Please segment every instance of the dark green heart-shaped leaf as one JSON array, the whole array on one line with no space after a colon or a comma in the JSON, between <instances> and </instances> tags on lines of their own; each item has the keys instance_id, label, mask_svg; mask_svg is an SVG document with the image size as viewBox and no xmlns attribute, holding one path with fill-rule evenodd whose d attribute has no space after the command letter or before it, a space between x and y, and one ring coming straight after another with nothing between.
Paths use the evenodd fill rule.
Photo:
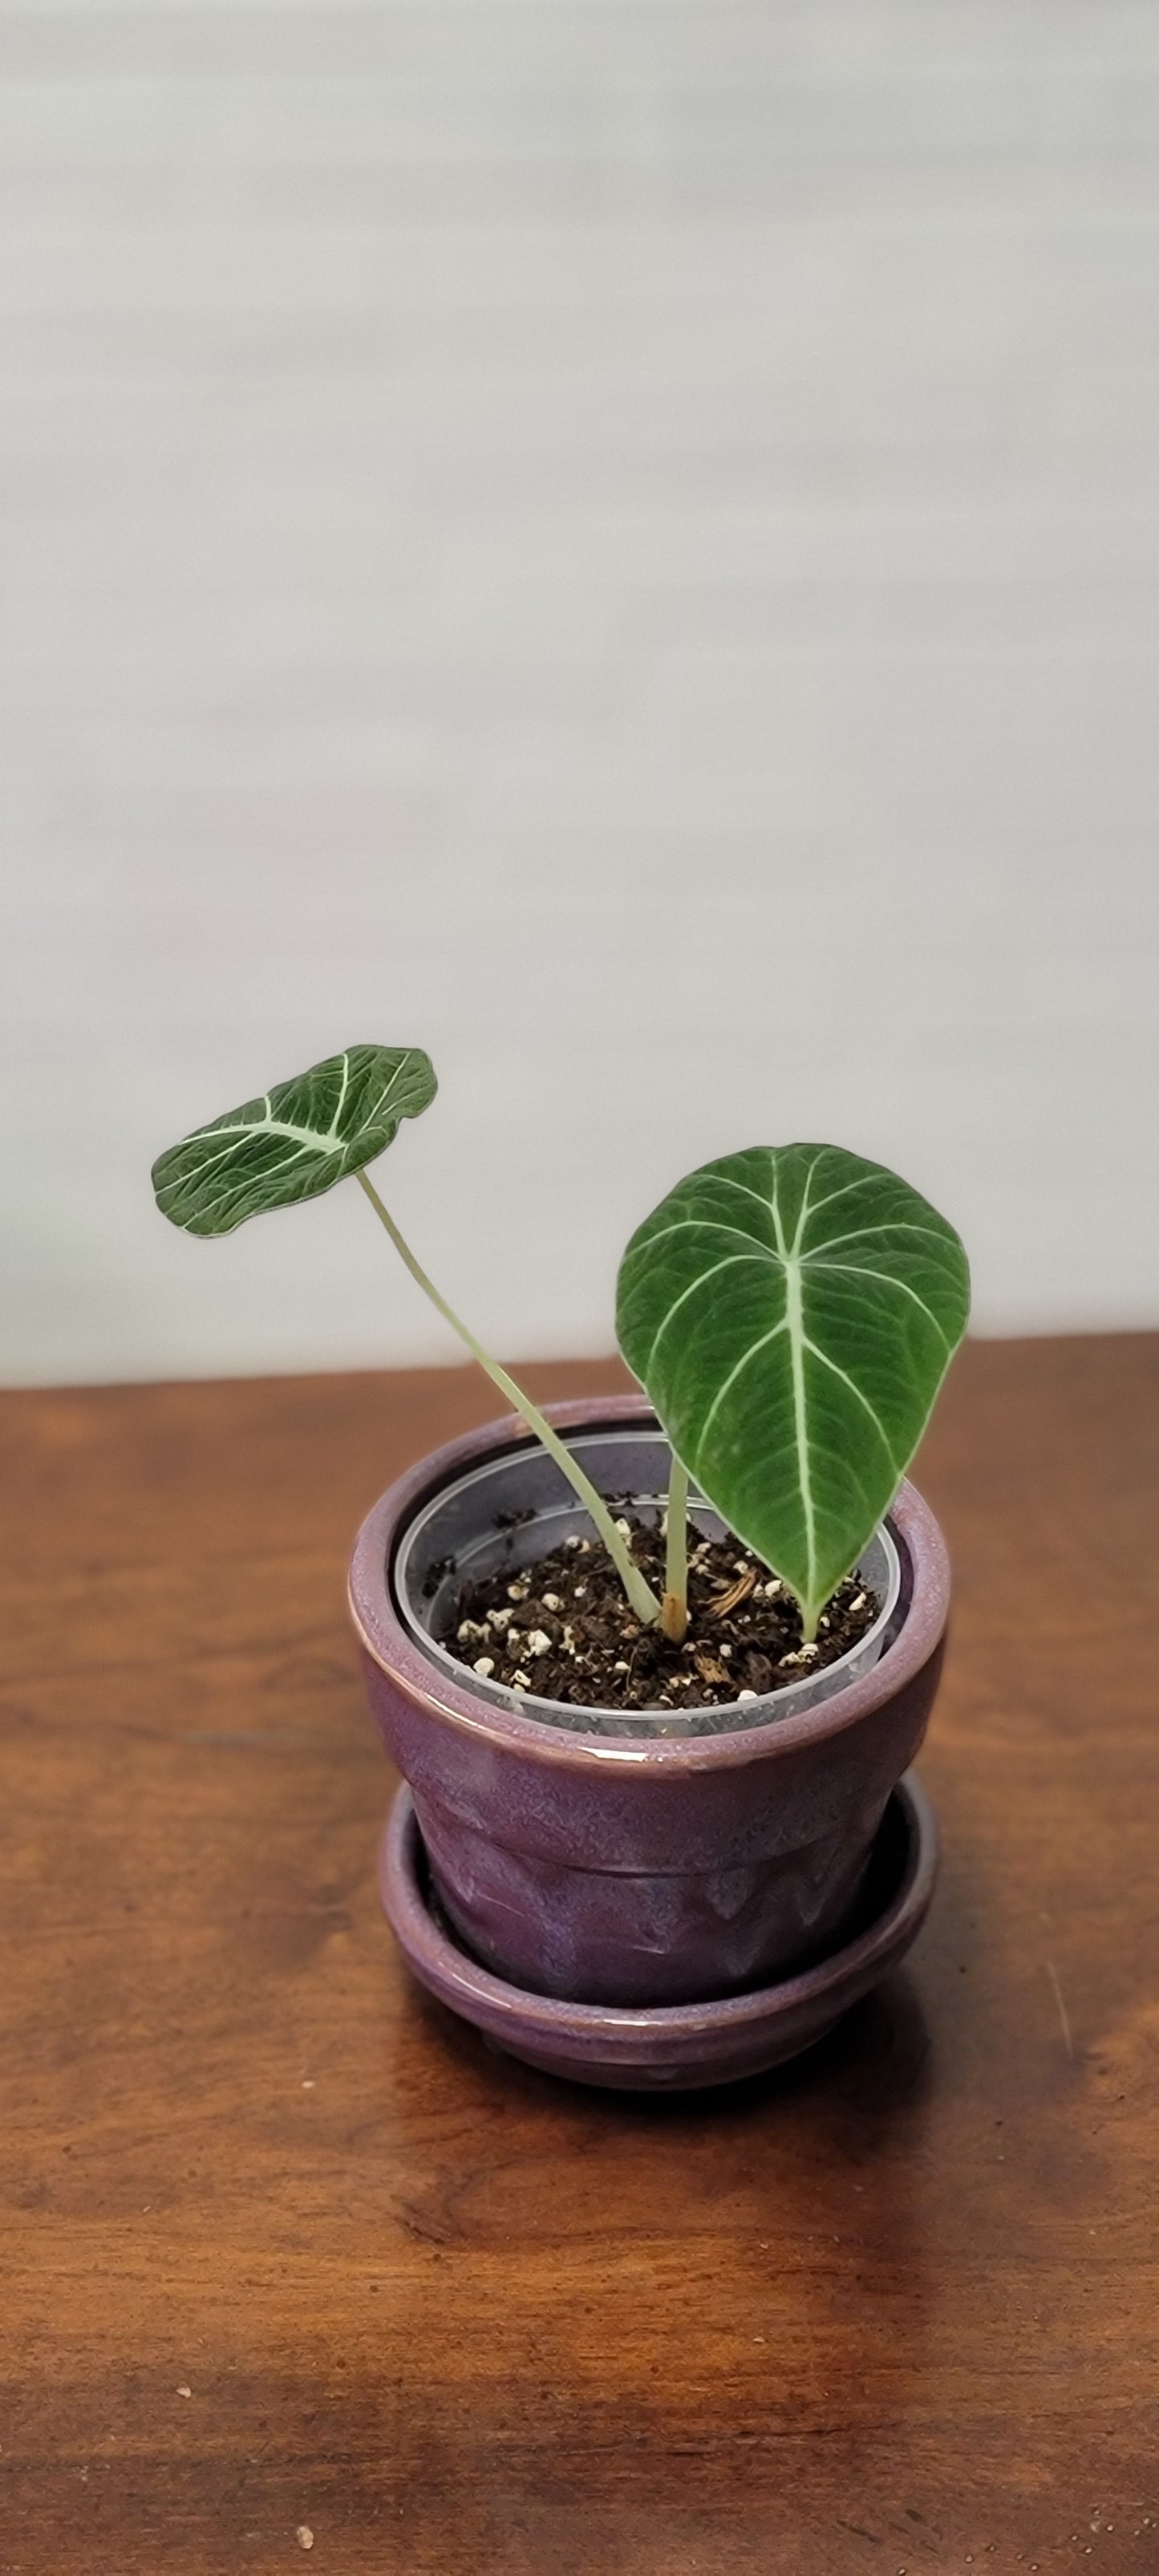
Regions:
<instances>
[{"instance_id":1,"label":"dark green heart-shaped leaf","mask_svg":"<svg viewBox=\"0 0 1159 2576\"><path fill-rule=\"evenodd\" d=\"M649 1396L679 1458L729 1524L796 1593L809 1638L820 1612L890 1504L920 1438L969 1311L969 1272L963 1247L952 1227L898 1176L839 1148L800 1144L742 1152L708 1164L682 1181L635 1233L623 1258L618 1281L617 1328L622 1353Z\"/></svg>"},{"instance_id":2,"label":"dark green heart-shaped leaf","mask_svg":"<svg viewBox=\"0 0 1159 2576\"><path fill-rule=\"evenodd\" d=\"M419 1049L364 1045L352 1047L193 1132L158 1158L151 1173L159 1208L173 1223L198 1236L224 1235L254 1215L316 1196L365 1166L391 1144L402 1119L418 1116L435 1096L436 1078L429 1057Z\"/></svg>"}]
</instances>

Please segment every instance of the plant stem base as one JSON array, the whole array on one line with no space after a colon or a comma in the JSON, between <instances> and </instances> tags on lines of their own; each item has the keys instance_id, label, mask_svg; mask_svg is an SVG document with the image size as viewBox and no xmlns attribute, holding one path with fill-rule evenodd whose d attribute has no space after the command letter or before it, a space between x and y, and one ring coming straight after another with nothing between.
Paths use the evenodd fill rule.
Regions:
<instances>
[{"instance_id":1,"label":"plant stem base","mask_svg":"<svg viewBox=\"0 0 1159 2576\"><path fill-rule=\"evenodd\" d=\"M930 1906L938 1868L938 1834L931 1804L911 1771L897 1786L879 1829L864 1895L853 1920L825 1958L775 1984L705 2003L633 2010L551 1998L516 1987L482 1968L449 1932L432 1897L425 1853L409 1789L400 1788L385 1830L380 1853L380 1883L385 1909L410 1968L427 1990L506 2053L544 2072L602 2088L669 2092L703 2088L765 2072L815 2044L900 1961L918 1934Z\"/></svg>"}]
</instances>

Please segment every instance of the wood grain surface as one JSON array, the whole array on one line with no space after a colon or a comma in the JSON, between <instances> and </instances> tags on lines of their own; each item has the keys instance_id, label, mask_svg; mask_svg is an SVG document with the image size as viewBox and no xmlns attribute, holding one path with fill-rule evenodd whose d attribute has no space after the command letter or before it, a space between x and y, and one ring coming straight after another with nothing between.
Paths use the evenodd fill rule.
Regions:
<instances>
[{"instance_id":1,"label":"wood grain surface","mask_svg":"<svg viewBox=\"0 0 1159 2576\"><path fill-rule=\"evenodd\" d=\"M958 1581L950 1660L923 1768L946 1834L942 1892L910 1965L797 2068L709 2099L641 2103L568 2089L504 2062L409 1986L378 1908L373 1858L391 1782L368 1722L344 1612L344 1558L357 1517L404 1462L494 1408L486 1386L462 1372L20 1394L3 1398L3 2264L2 2576L218 2576L310 2567L369 2576L918 2576L931 2569L1153 2576L1159 2568L1159 2288L1155 2220L1159 2015L1155 1562L1159 1496L1159 1336L968 1346L955 1370L919 1473L949 1535ZM618 1372L592 1364L527 1371L537 1393L591 1392Z\"/></svg>"}]
</instances>

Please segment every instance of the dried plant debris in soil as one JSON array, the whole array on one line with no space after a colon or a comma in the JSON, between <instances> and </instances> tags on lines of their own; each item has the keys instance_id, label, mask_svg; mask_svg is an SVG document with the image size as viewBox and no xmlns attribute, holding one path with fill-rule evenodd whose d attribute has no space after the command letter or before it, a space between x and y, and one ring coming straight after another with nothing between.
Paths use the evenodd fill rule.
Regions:
<instances>
[{"instance_id":1,"label":"dried plant debris in soil","mask_svg":"<svg viewBox=\"0 0 1159 2576\"><path fill-rule=\"evenodd\" d=\"M564 1704L647 1711L723 1705L783 1689L833 1663L861 1640L878 1616L879 1601L854 1575L843 1582L822 1616L815 1645L803 1645L799 1608L790 1592L734 1539L698 1540L690 1530L688 1635L676 1646L655 1626L643 1628L630 1609L611 1561L599 1540L573 1537L531 1567L509 1566L461 1593L447 1648L482 1678ZM664 1540L659 1530L627 1515L617 1522L637 1563L659 1595L664 1583Z\"/></svg>"}]
</instances>

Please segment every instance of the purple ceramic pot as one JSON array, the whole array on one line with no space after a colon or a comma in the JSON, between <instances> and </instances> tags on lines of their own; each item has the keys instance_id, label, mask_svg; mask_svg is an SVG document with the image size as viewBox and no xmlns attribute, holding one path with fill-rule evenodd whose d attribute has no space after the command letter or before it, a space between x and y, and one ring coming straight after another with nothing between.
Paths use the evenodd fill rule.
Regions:
<instances>
[{"instance_id":1,"label":"purple ceramic pot","mask_svg":"<svg viewBox=\"0 0 1159 2576\"><path fill-rule=\"evenodd\" d=\"M384 1906L412 1974L451 2011L483 2033L493 2045L548 2074L607 2089L677 2092L730 2082L767 2071L814 2045L904 1957L924 1922L937 1876L938 1846L934 1814L916 1778L903 1778L886 1808L862 1901L846 1929L820 1962L771 1985L713 2000L662 2006L621 2008L529 1993L481 1968L460 1946L431 1905L424 1854L409 1790L400 1787L380 1848L380 1881Z\"/></svg>"},{"instance_id":2,"label":"purple ceramic pot","mask_svg":"<svg viewBox=\"0 0 1159 2576\"><path fill-rule=\"evenodd\" d=\"M429 1499L487 1459L537 1446L514 1418L450 1444L412 1469L373 1507L356 1540L349 1592L373 1711L389 1752L410 1786L437 1897L464 1945L490 1971L531 1992L617 2006L676 2004L746 1992L820 1955L855 1904L888 1798L922 1742L939 1675L949 1593L948 1559L938 1525L915 1489L904 1484L889 1518L901 1568L900 1596L879 1660L815 1705L790 1707L775 1693L720 1731L720 1712L705 1712L706 1733L579 1732L574 1708L549 1724L472 1687L471 1675L432 1657L401 1613L394 1583L401 1543ZM553 1406L550 1418L563 1433L656 1424L642 1396Z\"/></svg>"}]
</instances>

